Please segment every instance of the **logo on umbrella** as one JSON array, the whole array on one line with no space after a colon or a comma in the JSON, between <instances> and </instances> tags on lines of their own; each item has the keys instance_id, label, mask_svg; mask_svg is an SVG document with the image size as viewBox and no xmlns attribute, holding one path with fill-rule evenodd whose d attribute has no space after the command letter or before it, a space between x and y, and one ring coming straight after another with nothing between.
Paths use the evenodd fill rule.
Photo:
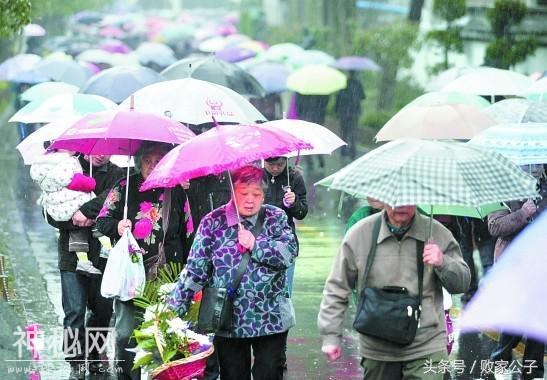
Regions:
<instances>
[{"instance_id":1,"label":"logo on umbrella","mask_svg":"<svg viewBox=\"0 0 547 380\"><path fill-rule=\"evenodd\" d=\"M222 101L214 99L208 98L207 97L206 103L209 107L211 109L205 111L206 115L211 116L235 116L233 112L229 111L223 111L222 109L223 105Z\"/></svg>"}]
</instances>

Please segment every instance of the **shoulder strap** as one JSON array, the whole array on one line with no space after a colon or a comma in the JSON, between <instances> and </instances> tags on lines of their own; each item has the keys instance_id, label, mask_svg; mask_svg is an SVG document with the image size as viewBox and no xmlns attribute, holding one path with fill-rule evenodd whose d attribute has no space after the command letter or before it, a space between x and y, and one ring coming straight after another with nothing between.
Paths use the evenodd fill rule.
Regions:
<instances>
[{"instance_id":1,"label":"shoulder strap","mask_svg":"<svg viewBox=\"0 0 547 380\"><path fill-rule=\"evenodd\" d=\"M382 221L382 215L376 221L373 227L372 237L370 250L367 259L366 267L364 277L363 288L365 288L367 279L376 253L377 241ZM423 256L424 242L416 239L416 253L418 273L418 296L421 303L423 291L423 277L424 271Z\"/></svg>"},{"instance_id":2,"label":"shoulder strap","mask_svg":"<svg viewBox=\"0 0 547 380\"><path fill-rule=\"evenodd\" d=\"M168 226L169 226L169 220L171 204L171 188L165 188L163 193L164 197L162 204L162 222L163 236L162 240L161 245L158 250L159 258L158 256L159 263L163 264L165 261L165 248L164 246L166 238Z\"/></svg>"},{"instance_id":3,"label":"shoulder strap","mask_svg":"<svg viewBox=\"0 0 547 380\"><path fill-rule=\"evenodd\" d=\"M370 250L367 259L366 267L364 275L363 287L366 287L366 282L375 256L377 245L377 241L382 221L382 216L380 216L374 224L372 233Z\"/></svg>"},{"instance_id":4,"label":"shoulder strap","mask_svg":"<svg viewBox=\"0 0 547 380\"><path fill-rule=\"evenodd\" d=\"M247 265L250 260L250 254L244 251L242 259L239 265L235 276L230 286L231 290L235 296L235 291L238 287L246 270ZM260 234L265 218L265 212L266 210L264 206L262 206L258 214L257 220L254 226L251 231L256 238Z\"/></svg>"}]
</instances>

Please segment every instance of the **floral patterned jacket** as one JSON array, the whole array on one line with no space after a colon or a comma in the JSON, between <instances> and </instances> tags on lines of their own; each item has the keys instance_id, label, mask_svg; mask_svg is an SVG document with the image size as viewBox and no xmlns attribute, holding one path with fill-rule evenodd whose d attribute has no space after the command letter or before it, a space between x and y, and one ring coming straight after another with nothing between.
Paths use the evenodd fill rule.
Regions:
<instances>
[{"instance_id":1,"label":"floral patterned jacket","mask_svg":"<svg viewBox=\"0 0 547 380\"><path fill-rule=\"evenodd\" d=\"M219 332L218 335L237 338L257 337L285 332L295 324L294 310L286 288L286 269L294 262L296 255L296 241L284 211L274 206L265 205L265 217L262 229L256 240L247 269L241 280L234 302L234 311L231 333ZM217 287L226 287L235 274L242 257L237 246L238 221L234 204L231 202L214 210L202 219L190 252L187 265L181 274L177 284L167 301L169 306L181 316L185 314L195 292L206 286Z\"/></svg>"},{"instance_id":2,"label":"floral patterned jacket","mask_svg":"<svg viewBox=\"0 0 547 380\"><path fill-rule=\"evenodd\" d=\"M140 248L144 249L144 264L147 271L154 256L158 255L158 248L163 239L162 207L164 193L164 189L154 189L139 193L139 188L143 182L141 174L135 174L129 177L128 201L128 218L132 223L132 232ZM189 210L185 210L186 202L186 196L183 189L179 187L174 187L171 192L171 207L169 217L169 223L165 240L165 253L167 262L185 262L188 250L186 246L186 222L189 215ZM118 222L123 219L123 210L125 201L126 179L121 179L112 189L107 196L103 206L97 217L97 227L100 232L113 239L118 239Z\"/></svg>"}]
</instances>

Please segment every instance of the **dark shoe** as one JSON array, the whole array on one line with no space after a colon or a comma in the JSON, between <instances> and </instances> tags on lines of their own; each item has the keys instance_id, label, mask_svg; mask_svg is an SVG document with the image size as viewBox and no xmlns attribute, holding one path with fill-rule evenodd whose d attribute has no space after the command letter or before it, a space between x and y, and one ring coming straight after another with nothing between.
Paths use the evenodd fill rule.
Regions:
<instances>
[{"instance_id":1,"label":"dark shoe","mask_svg":"<svg viewBox=\"0 0 547 380\"><path fill-rule=\"evenodd\" d=\"M71 369L70 370L69 380L81 380L85 379L85 375L86 371L85 363L83 362L77 361L79 362L71 362L70 365Z\"/></svg>"},{"instance_id":2,"label":"dark shoe","mask_svg":"<svg viewBox=\"0 0 547 380\"><path fill-rule=\"evenodd\" d=\"M88 368L90 373L93 374L101 374L106 373L107 369L109 365L109 360L106 354L90 354L87 360L88 360Z\"/></svg>"}]
</instances>

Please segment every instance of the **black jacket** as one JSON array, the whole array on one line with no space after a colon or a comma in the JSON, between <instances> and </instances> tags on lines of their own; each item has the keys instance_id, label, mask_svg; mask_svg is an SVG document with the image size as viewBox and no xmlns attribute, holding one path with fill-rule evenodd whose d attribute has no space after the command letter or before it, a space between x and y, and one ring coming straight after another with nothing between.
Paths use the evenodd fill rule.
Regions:
<instances>
[{"instance_id":1,"label":"black jacket","mask_svg":"<svg viewBox=\"0 0 547 380\"><path fill-rule=\"evenodd\" d=\"M287 176L287 168L279 175L274 177L264 169L264 177L267 182L268 186L265 196L265 201L264 203L276 206L284 210L288 217L288 222L292 229L296 238L296 235L294 219L301 220L305 218L308 212L308 207L306 193L306 187L302 175L292 168L289 169L290 177L290 184L291 190L296 194L296 200L293 206L288 209L283 203L284 192L283 187L288 185Z\"/></svg>"},{"instance_id":2,"label":"black jacket","mask_svg":"<svg viewBox=\"0 0 547 380\"><path fill-rule=\"evenodd\" d=\"M91 227L78 227L73 224L72 221L58 222L47 215L47 222L54 227L59 229L58 250L58 261L60 270L75 271L77 263L77 259L76 255L68 251L69 235L69 231L77 229L86 229L88 232L88 240L89 246L88 259L98 268L103 270L107 260L99 260L100 248L101 248L99 240L92 237L91 231ZM97 196L80 207L80 210L87 218L95 220L103 205L105 199L108 193L118 180L123 177L123 170L112 163L108 163L100 167L93 169L93 177L96 181L96 187L94 192ZM79 160L83 170L83 174L89 175L89 162L85 160L80 155Z\"/></svg>"},{"instance_id":3,"label":"black jacket","mask_svg":"<svg viewBox=\"0 0 547 380\"><path fill-rule=\"evenodd\" d=\"M137 243L145 252L144 259L145 269L149 269L152 263L156 261L159 245L163 240L164 233L162 215L163 197L164 189L156 189L140 192L139 189L143 182L143 177L139 174L134 174L129 178L128 203L128 210L127 217L132 223L133 230L148 208L152 207L154 211L149 214L159 219L155 222L156 227L152 230L150 235L145 239L136 238ZM165 253L166 263L175 262L185 263L188 253L184 207L186 200L186 195L182 187L178 186L171 189L171 201L167 231L165 238ZM104 210L97 219L97 227L100 232L113 239L119 239L118 224L123 218L123 209L125 201L125 178L114 187L115 196L109 195ZM109 202L115 198L116 202Z\"/></svg>"},{"instance_id":4,"label":"black jacket","mask_svg":"<svg viewBox=\"0 0 547 380\"><path fill-rule=\"evenodd\" d=\"M190 186L187 192L189 202L194 226L194 231L196 231L202 218L213 210L227 203L231 198L231 190L228 176L225 173L218 176L211 175L194 179L190 181Z\"/></svg>"}]
</instances>

